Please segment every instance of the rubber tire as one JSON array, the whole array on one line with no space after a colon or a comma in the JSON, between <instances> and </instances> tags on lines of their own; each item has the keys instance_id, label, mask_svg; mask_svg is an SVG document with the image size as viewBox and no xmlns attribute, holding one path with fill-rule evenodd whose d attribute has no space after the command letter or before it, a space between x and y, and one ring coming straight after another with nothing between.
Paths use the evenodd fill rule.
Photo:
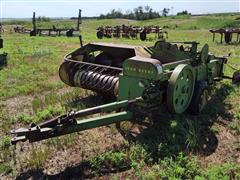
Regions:
<instances>
[{"instance_id":1,"label":"rubber tire","mask_svg":"<svg viewBox=\"0 0 240 180\"><path fill-rule=\"evenodd\" d=\"M3 48L3 40L0 36L0 48Z\"/></svg>"},{"instance_id":2,"label":"rubber tire","mask_svg":"<svg viewBox=\"0 0 240 180\"><path fill-rule=\"evenodd\" d=\"M196 115L202 112L201 111L199 108L199 105L202 93L206 90L208 91L208 95L209 93L209 88L207 84L207 82L203 81L200 81L196 82L194 90L193 96L187 111L191 114L194 115ZM205 105L202 110L206 107Z\"/></svg>"},{"instance_id":3,"label":"rubber tire","mask_svg":"<svg viewBox=\"0 0 240 180\"><path fill-rule=\"evenodd\" d=\"M140 39L143 41L147 40L146 39L146 33L147 32L144 31L140 32Z\"/></svg>"},{"instance_id":4,"label":"rubber tire","mask_svg":"<svg viewBox=\"0 0 240 180\"><path fill-rule=\"evenodd\" d=\"M70 29L66 32L66 36L69 37L73 37L73 31L74 30Z\"/></svg>"},{"instance_id":5,"label":"rubber tire","mask_svg":"<svg viewBox=\"0 0 240 180\"><path fill-rule=\"evenodd\" d=\"M97 37L98 39L102 39L104 35L102 31L98 30L100 31L97 31Z\"/></svg>"},{"instance_id":6,"label":"rubber tire","mask_svg":"<svg viewBox=\"0 0 240 180\"><path fill-rule=\"evenodd\" d=\"M233 84L240 84L240 70L239 70L237 72L236 70L233 74L232 81Z\"/></svg>"},{"instance_id":7,"label":"rubber tire","mask_svg":"<svg viewBox=\"0 0 240 180\"><path fill-rule=\"evenodd\" d=\"M36 32L33 30L31 31L30 32L30 36L36 36Z\"/></svg>"}]
</instances>

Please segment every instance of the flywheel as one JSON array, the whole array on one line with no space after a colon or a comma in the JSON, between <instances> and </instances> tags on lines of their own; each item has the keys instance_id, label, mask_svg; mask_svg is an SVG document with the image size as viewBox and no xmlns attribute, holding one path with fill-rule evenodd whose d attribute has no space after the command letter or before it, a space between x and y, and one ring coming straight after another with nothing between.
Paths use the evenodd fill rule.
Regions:
<instances>
[{"instance_id":1,"label":"flywheel","mask_svg":"<svg viewBox=\"0 0 240 180\"><path fill-rule=\"evenodd\" d=\"M188 107L191 101L193 95L195 83L195 77L194 72L191 66L186 64L179 64L174 70L170 77L167 90L167 104L169 111L175 113L179 114L184 112Z\"/></svg>"}]
</instances>

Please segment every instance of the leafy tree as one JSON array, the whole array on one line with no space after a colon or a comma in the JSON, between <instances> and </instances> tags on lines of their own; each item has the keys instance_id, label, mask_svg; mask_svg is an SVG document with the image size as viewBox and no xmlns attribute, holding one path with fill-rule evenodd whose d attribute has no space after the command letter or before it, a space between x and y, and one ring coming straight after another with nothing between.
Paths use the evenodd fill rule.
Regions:
<instances>
[{"instance_id":1,"label":"leafy tree","mask_svg":"<svg viewBox=\"0 0 240 180\"><path fill-rule=\"evenodd\" d=\"M169 8L165 8L162 10L162 14L165 18L167 16L170 10Z\"/></svg>"},{"instance_id":2,"label":"leafy tree","mask_svg":"<svg viewBox=\"0 0 240 180\"><path fill-rule=\"evenodd\" d=\"M156 18L159 18L160 16L159 12L155 11L149 6L144 6L146 7L140 6L138 6L131 11L131 10L128 10L124 13L123 14L121 10L112 9L109 13L105 14L101 14L99 17L99 19L105 19L122 18L138 20L144 20Z\"/></svg>"},{"instance_id":3,"label":"leafy tree","mask_svg":"<svg viewBox=\"0 0 240 180\"><path fill-rule=\"evenodd\" d=\"M178 11L177 16L182 15L191 15L191 13L189 13L186 9L185 11L179 12Z\"/></svg>"}]
</instances>

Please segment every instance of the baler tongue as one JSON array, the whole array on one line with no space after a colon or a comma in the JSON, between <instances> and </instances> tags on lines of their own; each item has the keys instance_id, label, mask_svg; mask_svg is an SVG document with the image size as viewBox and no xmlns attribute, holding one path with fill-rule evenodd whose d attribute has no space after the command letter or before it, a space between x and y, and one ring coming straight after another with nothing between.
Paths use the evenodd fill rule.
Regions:
<instances>
[{"instance_id":1,"label":"baler tongue","mask_svg":"<svg viewBox=\"0 0 240 180\"><path fill-rule=\"evenodd\" d=\"M240 70L238 70L233 73L232 82L234 84L240 84Z\"/></svg>"},{"instance_id":2,"label":"baler tongue","mask_svg":"<svg viewBox=\"0 0 240 180\"><path fill-rule=\"evenodd\" d=\"M36 127L26 128L20 128L15 130L11 130L10 133L10 134L15 135L11 140L12 145L13 144L16 144L17 142L29 140L31 142L38 141L43 139L47 139L47 137L52 131L53 133L53 128L41 128L38 126L34 126Z\"/></svg>"},{"instance_id":3,"label":"baler tongue","mask_svg":"<svg viewBox=\"0 0 240 180\"><path fill-rule=\"evenodd\" d=\"M91 108L85 109L78 111L74 112L74 111L52 119L37 125L32 125L28 128L22 128L11 130L10 133L14 136L11 141L13 145L20 141L24 141L29 140L29 142L33 142L72 133L102 126L123 121L129 120L133 117L133 113L127 110L129 105L133 105L140 100L143 100L141 98L137 98L133 100L124 100L106 104ZM109 112L117 110L119 112L114 112L109 114L93 117L86 117L88 116L104 112ZM81 117L85 119L78 120L76 119ZM121 109L121 111L118 110Z\"/></svg>"},{"instance_id":4,"label":"baler tongue","mask_svg":"<svg viewBox=\"0 0 240 180\"><path fill-rule=\"evenodd\" d=\"M75 112L71 112L66 114L65 114L49 120L44 122L37 125L33 124L31 124L29 128L20 128L15 130L15 129L10 131L10 134L14 135L14 136L11 141L13 145L20 141L24 141L28 140L31 142L38 141L43 139L47 139L52 133L52 135L61 127L65 125L70 125L77 121L74 118Z\"/></svg>"}]
</instances>

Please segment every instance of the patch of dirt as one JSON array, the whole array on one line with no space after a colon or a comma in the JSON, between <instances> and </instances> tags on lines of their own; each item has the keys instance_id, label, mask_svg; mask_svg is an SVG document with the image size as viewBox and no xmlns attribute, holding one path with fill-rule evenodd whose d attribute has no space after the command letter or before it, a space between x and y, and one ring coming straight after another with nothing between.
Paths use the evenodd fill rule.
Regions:
<instances>
[{"instance_id":1,"label":"patch of dirt","mask_svg":"<svg viewBox=\"0 0 240 180\"><path fill-rule=\"evenodd\" d=\"M44 178L69 177L93 177L91 170L87 167L91 165L86 162L90 159L98 154L112 150L117 149L121 149L124 144L124 139L118 131L116 130L115 125L111 125L98 128L88 130L74 134L74 141L70 144L72 145L56 147L50 145L51 153L50 151L50 156L45 162L42 169L34 171L29 169L24 168L22 165L28 156L28 159L33 147L43 149L47 147L46 141L38 142L33 144L25 143L19 143L16 147L15 156L18 157L15 166L18 173L17 179L35 178L40 179ZM58 141L64 141L64 137L60 137Z\"/></svg>"},{"instance_id":2,"label":"patch of dirt","mask_svg":"<svg viewBox=\"0 0 240 180\"><path fill-rule=\"evenodd\" d=\"M240 159L240 151L237 147L238 144L239 146L240 140L240 136L235 134L227 127L228 122L223 121L225 120L221 120L221 123L217 122L218 133L216 133L217 141L217 147L214 152L209 155L205 156L199 156L199 162L202 167L207 167L213 165L220 165L227 162L234 162L239 163Z\"/></svg>"},{"instance_id":3,"label":"patch of dirt","mask_svg":"<svg viewBox=\"0 0 240 180\"><path fill-rule=\"evenodd\" d=\"M98 154L115 149L119 149L123 144L124 139L121 135L121 134L116 131L112 132L110 125L109 127L102 127L89 130L81 132L76 134L77 138L77 139L71 147L62 149L58 149L55 151L53 156L48 161L47 159L46 165L44 168L44 172L49 175L58 173L64 171L65 168L71 166L75 166L80 163L84 161L86 161L90 159Z\"/></svg>"},{"instance_id":4,"label":"patch of dirt","mask_svg":"<svg viewBox=\"0 0 240 180\"><path fill-rule=\"evenodd\" d=\"M31 114L33 113L32 108L32 102L34 99L36 97L40 99L45 97L47 95L53 92L59 95L64 95L62 94L67 93L73 90L73 88L69 87L65 87L60 89L50 91L46 91L39 95L27 95L14 97L7 99L4 103L5 109L7 113L13 115L13 116L18 114L21 113ZM55 76L54 79L56 78Z\"/></svg>"},{"instance_id":5,"label":"patch of dirt","mask_svg":"<svg viewBox=\"0 0 240 180\"><path fill-rule=\"evenodd\" d=\"M7 113L12 115L16 115L20 112L22 113L32 111L31 108L32 110L32 100L35 98L31 95L26 95L28 96L19 96L11 98L10 98L6 100L4 105L5 105Z\"/></svg>"}]
</instances>

